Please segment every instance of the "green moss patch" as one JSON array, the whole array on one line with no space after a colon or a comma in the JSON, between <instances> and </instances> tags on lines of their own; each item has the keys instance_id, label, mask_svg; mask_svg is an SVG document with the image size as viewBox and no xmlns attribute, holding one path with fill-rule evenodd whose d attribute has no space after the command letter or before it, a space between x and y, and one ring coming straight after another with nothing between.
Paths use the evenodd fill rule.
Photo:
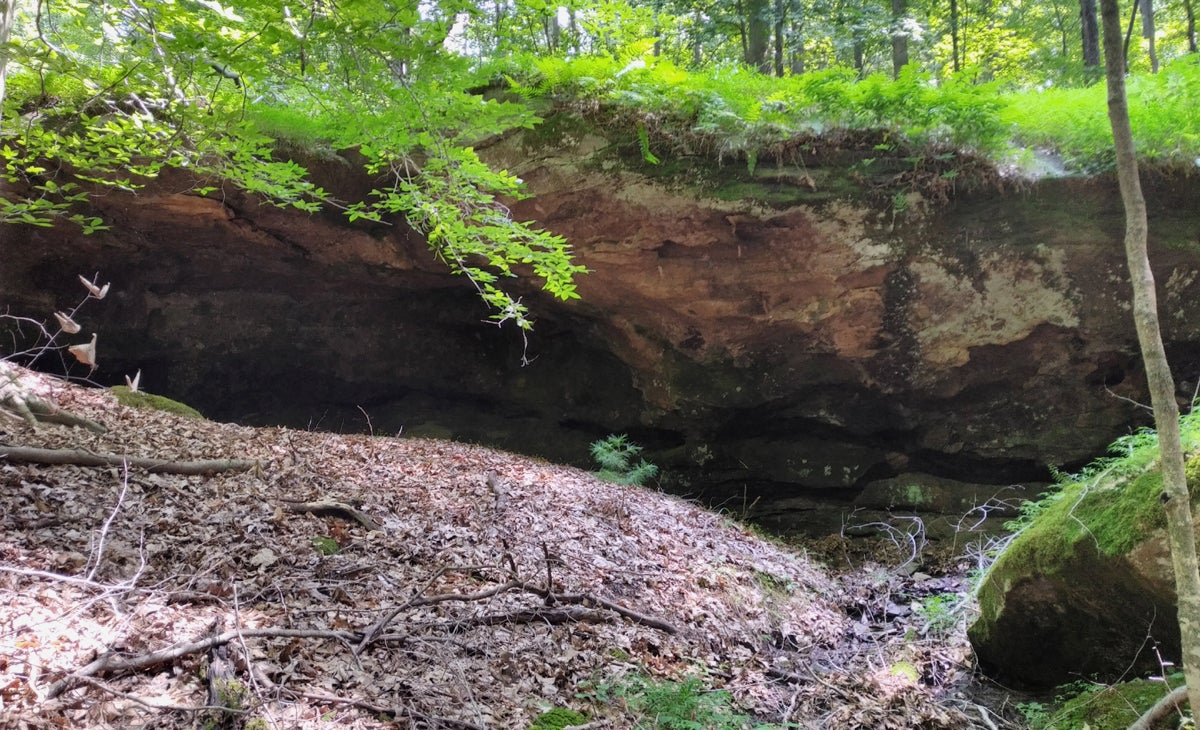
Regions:
<instances>
[{"instance_id":1,"label":"green moss patch","mask_svg":"<svg viewBox=\"0 0 1200 730\"><path fill-rule=\"evenodd\" d=\"M1170 687L1160 681L1139 679L1128 682L1080 694L1067 702L1042 725L1038 726L1040 730L1076 730L1080 728L1090 728L1094 730L1125 730L1142 714L1170 691ZM1172 678L1172 687L1183 682L1182 674ZM1175 727L1176 718L1170 717L1165 727Z\"/></svg>"},{"instance_id":2,"label":"green moss patch","mask_svg":"<svg viewBox=\"0 0 1200 730\"><path fill-rule=\"evenodd\" d=\"M583 724L588 720L582 713L563 708L555 708L538 716L526 730L560 730L565 727Z\"/></svg>"},{"instance_id":3,"label":"green moss patch","mask_svg":"<svg viewBox=\"0 0 1200 730\"><path fill-rule=\"evenodd\" d=\"M204 419L203 414L191 407L168 398L139 391L133 391L126 386L114 386L110 389L120 404L131 407L146 410L157 410L193 418Z\"/></svg>"},{"instance_id":4,"label":"green moss patch","mask_svg":"<svg viewBox=\"0 0 1200 730\"><path fill-rule=\"evenodd\" d=\"M1149 470L1127 482L1101 483L1094 481L1077 482L1066 485L1051 505L1023 532L1016 538L1002 557L1003 561L1021 565L1033 566L1038 572L1055 572L1062 567L1064 557L1075 554L1080 540L1089 540L1103 555L1116 556L1125 553L1150 535L1152 531L1165 526L1165 515L1158 500L1162 490L1162 479L1159 470Z\"/></svg>"}]
</instances>

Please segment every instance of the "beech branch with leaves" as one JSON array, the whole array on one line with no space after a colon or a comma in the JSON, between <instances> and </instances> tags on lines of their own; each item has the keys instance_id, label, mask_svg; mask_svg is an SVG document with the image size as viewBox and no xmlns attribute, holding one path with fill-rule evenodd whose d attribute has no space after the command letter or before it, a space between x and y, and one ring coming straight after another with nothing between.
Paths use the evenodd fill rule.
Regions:
<instances>
[{"instance_id":1,"label":"beech branch with leaves","mask_svg":"<svg viewBox=\"0 0 1200 730\"><path fill-rule=\"evenodd\" d=\"M0 0L0 137L0 175L10 185L0 197L0 223L49 226L65 219L91 234L107 227L87 206L91 194L101 190L137 191L171 168L192 173L195 194L209 195L231 185L282 206L312 212L329 205L345 210L349 220L405 221L426 237L435 256L474 285L498 324L511 320L524 330L531 326L527 307L503 288L501 279L518 275L538 277L547 293L564 300L577 297L572 278L585 270L574 263L565 240L512 219L501 198L520 196L520 181L479 161L469 142L535 123L521 105L486 99L467 90L474 82L460 58L442 45L459 13L471 10L471 3L448 0L432 3L315 3L303 19L279 3L147 3L130 0L102 4L73 0L22 7ZM308 179L308 170L280 153L280 140L310 148L356 149L382 184L361 200L340 201ZM8 64L7 99L4 95L4 61Z\"/></svg>"}]
</instances>

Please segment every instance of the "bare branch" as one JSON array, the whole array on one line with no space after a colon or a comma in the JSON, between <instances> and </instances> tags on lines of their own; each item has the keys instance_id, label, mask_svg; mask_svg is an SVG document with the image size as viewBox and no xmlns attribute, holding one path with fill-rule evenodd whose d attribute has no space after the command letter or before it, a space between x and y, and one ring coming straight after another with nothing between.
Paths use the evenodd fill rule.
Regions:
<instances>
[{"instance_id":1,"label":"bare branch","mask_svg":"<svg viewBox=\"0 0 1200 730\"><path fill-rule=\"evenodd\" d=\"M181 461L91 453L83 450L63 449L47 449L28 447L0 446L0 459L57 465L106 466L121 466L126 465L144 469L152 473L168 473L188 475L205 475L227 471L239 472L261 467L261 462L254 460L215 460Z\"/></svg>"}]
</instances>

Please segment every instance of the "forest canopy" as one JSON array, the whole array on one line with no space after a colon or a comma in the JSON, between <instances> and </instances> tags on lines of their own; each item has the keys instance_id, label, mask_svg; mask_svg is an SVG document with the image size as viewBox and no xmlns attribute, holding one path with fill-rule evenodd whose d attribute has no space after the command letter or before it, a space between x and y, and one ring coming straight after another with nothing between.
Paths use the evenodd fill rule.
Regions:
<instances>
[{"instance_id":1,"label":"forest canopy","mask_svg":"<svg viewBox=\"0 0 1200 730\"><path fill-rule=\"evenodd\" d=\"M538 124L540 114L583 109L612 114L651 165L672 154L674 137L704 135L711 150L754 166L758 152L787 139L849 129L881 130L903 143L979 153L1018 166L1033 146L1057 153L1066 168L1086 172L1112 169L1111 138L1104 115L1094 0L752 0L438 1L320 0L294 2L0 0L0 32L8 83L1 82L0 153L7 185L0 193L0 222L45 226L66 219L91 232L105 226L82 205L96 187L136 190L170 167L191 171L199 195L232 185L302 211L339 207L350 219L391 225L402 220L425 236L435 254L474 284L498 320L530 326L526 306L504 290L504 277L531 274L555 297L573 298L576 266L563 239L512 219L503 201L521 196L521 180L483 163L473 148L486 139ZM1142 1L1125 9L1132 112L1141 155L1164 166L1194 170L1200 150L1200 121L1191 100L1200 96L1192 0ZM361 200L339 200L315 185L284 148L292 145L358 152L380 185Z\"/></svg>"}]
</instances>

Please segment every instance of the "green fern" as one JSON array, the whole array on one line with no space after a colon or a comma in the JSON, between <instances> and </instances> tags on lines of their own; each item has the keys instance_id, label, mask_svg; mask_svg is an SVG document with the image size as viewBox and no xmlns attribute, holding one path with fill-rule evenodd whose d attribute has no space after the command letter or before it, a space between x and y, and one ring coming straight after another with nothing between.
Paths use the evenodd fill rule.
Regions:
<instances>
[{"instance_id":1,"label":"green fern","mask_svg":"<svg viewBox=\"0 0 1200 730\"><path fill-rule=\"evenodd\" d=\"M658 467L641 459L635 461L643 448L628 441L627 434L609 436L591 444L591 454L600 468L596 473L600 479L618 484L641 486L658 474Z\"/></svg>"},{"instance_id":2,"label":"green fern","mask_svg":"<svg viewBox=\"0 0 1200 730\"><path fill-rule=\"evenodd\" d=\"M643 160L650 164L655 165L659 164L660 160L650 151L648 134L644 124L638 124L637 131L639 146Z\"/></svg>"}]
</instances>

